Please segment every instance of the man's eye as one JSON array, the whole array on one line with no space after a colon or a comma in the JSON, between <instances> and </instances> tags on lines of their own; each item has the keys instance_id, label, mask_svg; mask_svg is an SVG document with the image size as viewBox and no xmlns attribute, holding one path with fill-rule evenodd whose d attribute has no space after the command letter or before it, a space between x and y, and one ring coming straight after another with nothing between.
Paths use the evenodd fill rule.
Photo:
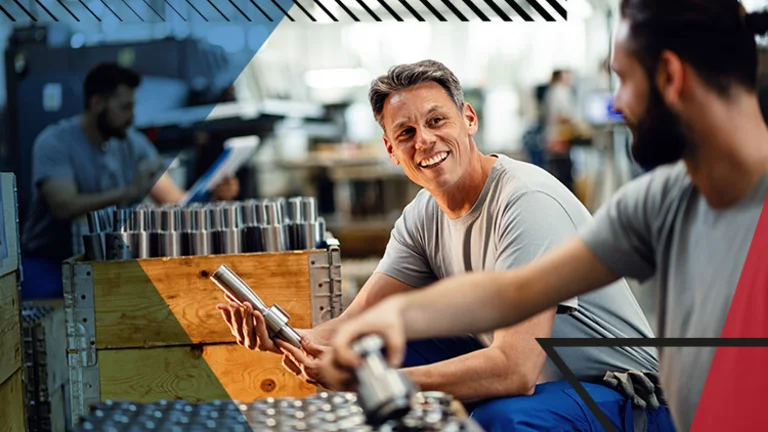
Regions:
<instances>
[{"instance_id":1,"label":"man's eye","mask_svg":"<svg viewBox=\"0 0 768 432\"><path fill-rule=\"evenodd\" d=\"M408 129L403 130L399 135L403 137L404 137L411 134L412 130L413 129L408 128Z\"/></svg>"},{"instance_id":2,"label":"man's eye","mask_svg":"<svg viewBox=\"0 0 768 432\"><path fill-rule=\"evenodd\" d=\"M432 124L436 124L440 123L443 119L439 117L432 119Z\"/></svg>"}]
</instances>

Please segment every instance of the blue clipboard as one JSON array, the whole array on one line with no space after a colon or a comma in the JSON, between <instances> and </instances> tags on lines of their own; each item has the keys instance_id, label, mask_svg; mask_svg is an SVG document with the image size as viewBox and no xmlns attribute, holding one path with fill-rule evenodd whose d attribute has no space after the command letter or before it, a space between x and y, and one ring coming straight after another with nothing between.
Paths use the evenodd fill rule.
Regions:
<instances>
[{"instance_id":1,"label":"blue clipboard","mask_svg":"<svg viewBox=\"0 0 768 432\"><path fill-rule=\"evenodd\" d=\"M189 190L180 204L185 205L196 202L206 202L210 200L211 190L222 180L235 174L242 166L251 161L260 145L261 141L258 136L236 137L224 142L224 150L213 164L193 185Z\"/></svg>"}]
</instances>

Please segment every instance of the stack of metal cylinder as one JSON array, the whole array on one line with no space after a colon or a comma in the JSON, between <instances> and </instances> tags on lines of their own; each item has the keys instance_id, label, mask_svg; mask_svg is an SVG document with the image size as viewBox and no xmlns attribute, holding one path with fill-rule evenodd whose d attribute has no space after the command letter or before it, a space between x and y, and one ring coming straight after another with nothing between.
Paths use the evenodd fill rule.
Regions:
<instances>
[{"instance_id":1,"label":"stack of metal cylinder","mask_svg":"<svg viewBox=\"0 0 768 432\"><path fill-rule=\"evenodd\" d=\"M27 432L48 432L54 430L51 417L56 413L52 413L50 396L56 389L48 389L48 355L46 341L46 328L43 321L54 312L54 307L22 303L22 323L23 359L25 367L25 395L27 422Z\"/></svg>"},{"instance_id":2,"label":"stack of metal cylinder","mask_svg":"<svg viewBox=\"0 0 768 432\"><path fill-rule=\"evenodd\" d=\"M432 392L432 396L414 398L413 411L400 421L394 421L375 428L366 424L365 416L354 393L329 393L325 392L302 399L288 398L270 398L249 403L219 401L203 403L191 403L184 401L163 401L147 404L107 401L92 408L90 412L78 425L74 432L99 431L107 432L148 431L181 432L192 431L270 432L307 431L327 432L336 431L361 432L376 432L415 431L440 432L479 431L479 427L470 419L456 417L450 409L451 396Z\"/></svg>"},{"instance_id":3,"label":"stack of metal cylinder","mask_svg":"<svg viewBox=\"0 0 768 432\"><path fill-rule=\"evenodd\" d=\"M144 204L133 208L121 208L111 207L88 214L89 233L83 236L86 261L103 261L163 257L196 256L261 252L274 252L323 248L326 241L326 231L325 220L318 215L316 200L312 197L293 197L288 199L281 197L275 199L212 203L208 204L191 204L187 206L169 205L156 206Z\"/></svg>"}]
</instances>

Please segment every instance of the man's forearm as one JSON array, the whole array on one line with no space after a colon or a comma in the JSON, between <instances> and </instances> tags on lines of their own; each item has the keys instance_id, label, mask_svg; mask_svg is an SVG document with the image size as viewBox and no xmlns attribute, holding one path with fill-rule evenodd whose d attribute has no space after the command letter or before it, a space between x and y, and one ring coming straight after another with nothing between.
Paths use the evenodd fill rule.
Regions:
<instances>
[{"instance_id":1,"label":"man's forearm","mask_svg":"<svg viewBox=\"0 0 768 432\"><path fill-rule=\"evenodd\" d=\"M72 198L51 204L51 209L54 216L59 219L74 219L85 215L92 211L115 205L121 205L128 202L130 194L126 188L120 188L100 193L90 194L79 194Z\"/></svg>"},{"instance_id":2,"label":"man's forearm","mask_svg":"<svg viewBox=\"0 0 768 432\"><path fill-rule=\"evenodd\" d=\"M439 391L447 393L464 402L469 402L488 398L523 395L528 394L535 384L512 365L508 364L505 355L494 348L486 348L444 361L428 365L402 369L404 373L418 385L422 391Z\"/></svg>"}]
</instances>

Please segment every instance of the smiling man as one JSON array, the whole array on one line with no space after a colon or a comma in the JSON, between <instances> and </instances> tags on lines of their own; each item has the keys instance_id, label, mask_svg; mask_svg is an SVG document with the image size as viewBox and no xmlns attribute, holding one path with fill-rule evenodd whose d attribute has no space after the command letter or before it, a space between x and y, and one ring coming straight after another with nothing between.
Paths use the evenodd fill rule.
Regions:
<instances>
[{"instance_id":1,"label":"smiling man","mask_svg":"<svg viewBox=\"0 0 768 432\"><path fill-rule=\"evenodd\" d=\"M313 329L302 331L304 352L283 344L275 345L267 338L262 316L250 308L242 310L232 304L219 306L239 343L251 349L286 351L286 366L308 381L335 388L321 373L319 359L339 325L393 294L417 290L438 280L473 271L501 271L521 267L576 234L577 228L591 221L591 215L565 186L543 169L500 155L483 155L474 141L480 119L470 104L465 102L459 80L444 65L433 60L397 66L374 81L368 94L374 115L384 131L383 141L393 163L401 167L410 180L423 187L396 222L382 261L346 311L339 317ZM476 408L473 414L486 430L510 430L514 425L533 424L536 430L574 430L595 422L542 350L535 338L558 337L605 338L654 336L627 284L620 280L588 296L567 299L520 324L490 333L447 339L414 341L409 344L403 371L424 390L445 391ZM571 348L560 351L566 362L583 381L600 382L608 371L657 371L657 350L644 348L587 349ZM597 384L586 384L595 398L621 412L628 402L616 392Z\"/></svg>"},{"instance_id":2,"label":"smiling man","mask_svg":"<svg viewBox=\"0 0 768 432\"><path fill-rule=\"evenodd\" d=\"M768 13L747 14L736 0L621 0L611 65L621 82L615 94L615 107L623 114L633 134L632 156L652 171L625 185L574 238L532 263L514 271L477 273L449 278L417 292L388 298L338 330L332 356L326 356L328 371L336 364L354 366L356 359L349 344L364 333L380 333L387 337L391 362L399 364L406 340L483 331L522 323L568 298L594 292L623 276L652 281L659 293L659 334L669 338L759 338L768 336L768 272L765 264L768 247L768 128L757 97L757 53L755 35L768 33ZM766 352L765 348L664 347L661 378L678 431L757 430L765 414L765 376Z\"/></svg>"}]
</instances>

